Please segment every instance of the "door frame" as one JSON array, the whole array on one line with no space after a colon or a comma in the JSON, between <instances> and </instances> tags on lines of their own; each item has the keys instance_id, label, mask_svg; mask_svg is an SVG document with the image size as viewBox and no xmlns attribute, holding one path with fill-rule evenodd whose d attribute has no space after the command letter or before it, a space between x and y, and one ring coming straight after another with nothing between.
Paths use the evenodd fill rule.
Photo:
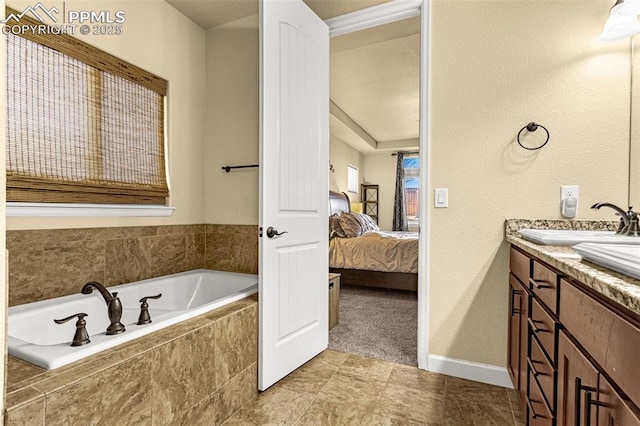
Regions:
<instances>
[{"instance_id":1,"label":"door frame","mask_svg":"<svg viewBox=\"0 0 640 426\"><path fill-rule=\"evenodd\" d=\"M430 140L429 136L430 112L429 60L430 56L430 18L431 0L395 0L358 11L325 20L329 28L330 38L390 23L421 15L420 62L419 117L419 147L421 162L420 184L419 195L420 199L419 238L417 344L418 369L428 370L429 326L429 310L430 234L428 226L430 214L429 208L430 200Z\"/></svg>"}]
</instances>

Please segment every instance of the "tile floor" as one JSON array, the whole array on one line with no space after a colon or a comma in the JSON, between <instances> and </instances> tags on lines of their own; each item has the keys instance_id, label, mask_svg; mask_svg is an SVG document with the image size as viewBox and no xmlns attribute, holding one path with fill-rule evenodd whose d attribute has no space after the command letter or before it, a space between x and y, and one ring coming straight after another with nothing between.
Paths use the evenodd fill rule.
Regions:
<instances>
[{"instance_id":1,"label":"tile floor","mask_svg":"<svg viewBox=\"0 0 640 426\"><path fill-rule=\"evenodd\" d=\"M501 425L522 426L514 390L479 383L423 371L413 367L342 352L327 350L248 403L226 421L224 425L438 425Z\"/></svg>"}]
</instances>

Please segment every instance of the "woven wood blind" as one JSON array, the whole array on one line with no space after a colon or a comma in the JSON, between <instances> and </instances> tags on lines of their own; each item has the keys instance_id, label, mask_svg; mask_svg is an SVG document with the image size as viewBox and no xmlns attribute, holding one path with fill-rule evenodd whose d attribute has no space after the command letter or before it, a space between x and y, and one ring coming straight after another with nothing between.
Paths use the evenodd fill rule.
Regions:
<instances>
[{"instance_id":1,"label":"woven wood blind","mask_svg":"<svg viewBox=\"0 0 640 426\"><path fill-rule=\"evenodd\" d=\"M164 136L164 99L167 83L161 79L68 36L52 35L43 44L22 36L7 35L8 83L7 186L7 201L36 202L152 204L164 204L168 193L165 169Z\"/></svg>"}]
</instances>

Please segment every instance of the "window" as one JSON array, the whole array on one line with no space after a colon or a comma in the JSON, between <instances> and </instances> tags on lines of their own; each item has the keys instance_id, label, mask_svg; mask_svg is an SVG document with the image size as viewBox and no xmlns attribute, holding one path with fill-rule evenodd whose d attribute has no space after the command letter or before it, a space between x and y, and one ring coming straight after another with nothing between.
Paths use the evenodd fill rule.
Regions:
<instances>
[{"instance_id":1,"label":"window","mask_svg":"<svg viewBox=\"0 0 640 426\"><path fill-rule=\"evenodd\" d=\"M405 157L403 161L405 180L405 199L407 218L410 225L417 225L419 220L419 176L420 170L419 161L419 157L415 156Z\"/></svg>"},{"instance_id":2,"label":"window","mask_svg":"<svg viewBox=\"0 0 640 426\"><path fill-rule=\"evenodd\" d=\"M351 165L347 165L347 184L348 192L358 193L358 168Z\"/></svg>"},{"instance_id":3,"label":"window","mask_svg":"<svg viewBox=\"0 0 640 426\"><path fill-rule=\"evenodd\" d=\"M164 139L164 104L168 82L67 35L46 35L26 33L18 35L7 34L7 113L7 201L28 202L148 204L164 204L168 193L165 166Z\"/></svg>"}]
</instances>

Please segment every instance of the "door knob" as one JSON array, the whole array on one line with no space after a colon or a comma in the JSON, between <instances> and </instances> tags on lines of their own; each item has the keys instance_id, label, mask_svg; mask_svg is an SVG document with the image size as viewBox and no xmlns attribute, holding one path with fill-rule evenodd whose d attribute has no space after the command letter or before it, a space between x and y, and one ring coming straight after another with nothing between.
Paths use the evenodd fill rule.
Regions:
<instances>
[{"instance_id":1,"label":"door knob","mask_svg":"<svg viewBox=\"0 0 640 426\"><path fill-rule=\"evenodd\" d=\"M266 234L268 238L272 238L283 235L284 234L288 232L286 231L280 232L276 229L272 227L268 227L266 231Z\"/></svg>"}]
</instances>

